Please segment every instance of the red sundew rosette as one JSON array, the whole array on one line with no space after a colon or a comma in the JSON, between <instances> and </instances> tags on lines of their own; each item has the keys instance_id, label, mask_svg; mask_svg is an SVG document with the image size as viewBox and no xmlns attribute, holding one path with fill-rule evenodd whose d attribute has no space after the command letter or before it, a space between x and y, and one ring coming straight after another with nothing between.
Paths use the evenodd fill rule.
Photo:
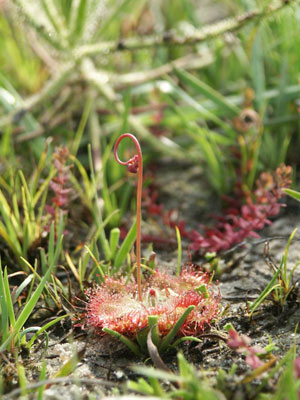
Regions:
<instances>
[{"instance_id":1,"label":"red sundew rosette","mask_svg":"<svg viewBox=\"0 0 300 400\"><path fill-rule=\"evenodd\" d=\"M169 276L156 271L142 287L144 298L148 293L149 304L141 303L137 298L137 283L131 283L125 286L124 279L114 279L110 278L103 284L87 291L88 302L86 308L84 327L92 327L99 334L104 334L103 329L106 328L117 332L128 337L134 338L139 331L148 326L148 316L153 315L158 316L158 329L162 336L167 335L187 308L191 305L195 306L194 310L189 314L180 329L178 335L182 336L201 333L219 313L219 306L220 296L211 290L211 285L208 281L210 276L205 273L190 273L185 271L178 277ZM206 285L208 296L195 290L202 284Z\"/></svg>"}]
</instances>

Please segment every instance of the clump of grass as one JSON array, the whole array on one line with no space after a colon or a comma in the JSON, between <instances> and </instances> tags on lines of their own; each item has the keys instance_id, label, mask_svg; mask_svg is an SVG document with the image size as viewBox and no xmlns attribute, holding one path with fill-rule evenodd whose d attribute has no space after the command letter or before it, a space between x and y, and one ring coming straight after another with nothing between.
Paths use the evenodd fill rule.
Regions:
<instances>
[{"instance_id":1,"label":"clump of grass","mask_svg":"<svg viewBox=\"0 0 300 400\"><path fill-rule=\"evenodd\" d=\"M0 272L1 326L1 341L0 352L10 349L13 353L15 346L19 347L21 343L25 344L25 336L26 330L23 330L24 325L29 319L31 314L38 302L43 291L47 289L47 283L51 280L51 276L54 272L61 249L63 237L63 225L62 219L57 234L57 239L55 244L54 224L52 224L49 240L49 252L47 257L43 251L41 253L42 263L44 267L44 275L42 278L33 267L24 258L24 262L32 269L32 274L28 276L16 290L13 295L10 291L10 286L6 267L3 272L0 262ZM29 289L20 313L15 313L14 305L17 299L20 295L28 286ZM46 330L41 327L37 330L39 335ZM38 281L36 289L34 291L34 283ZM33 339L28 346L31 347L35 339Z\"/></svg>"},{"instance_id":2,"label":"clump of grass","mask_svg":"<svg viewBox=\"0 0 300 400\"><path fill-rule=\"evenodd\" d=\"M280 266L276 265L269 253L269 244L266 242L264 254L266 263L271 269L273 274L272 278L260 295L254 302L249 304L250 315L252 315L255 311L265 300L270 299L274 304L274 305L282 308L287 304L293 304L298 297L297 294L298 287L297 286L299 280L294 280L294 274L300 263L299 261L288 271L288 254L291 243L296 233L297 229L295 229L290 236L286 246L284 254L281 259Z\"/></svg>"}]
</instances>

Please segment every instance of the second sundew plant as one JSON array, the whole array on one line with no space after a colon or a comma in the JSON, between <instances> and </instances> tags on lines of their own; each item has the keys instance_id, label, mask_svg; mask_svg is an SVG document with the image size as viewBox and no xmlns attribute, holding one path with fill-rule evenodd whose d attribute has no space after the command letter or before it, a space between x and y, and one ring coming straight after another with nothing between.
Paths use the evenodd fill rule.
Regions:
<instances>
[{"instance_id":1,"label":"second sundew plant","mask_svg":"<svg viewBox=\"0 0 300 400\"><path fill-rule=\"evenodd\" d=\"M133 134L125 133L119 137L115 145L114 154L116 159L119 163L128 167L129 172L138 173L136 232L136 263L137 277L135 282L132 277L111 277L105 276L104 282L86 291L88 300L82 324L83 329L91 327L100 335L109 334L118 338L129 347L132 352L139 356L150 353L149 344L156 346L159 352L163 352L185 340L197 340L196 335L204 331L219 314L220 293L213 291L210 274L199 271L195 272L188 268L183 269L178 275L174 276L164 272L150 270L146 278L141 275L141 196L143 179L142 168L142 152L137 138ZM119 144L124 138L129 138L134 142L138 154L124 162L119 159L117 151Z\"/></svg>"}]
</instances>

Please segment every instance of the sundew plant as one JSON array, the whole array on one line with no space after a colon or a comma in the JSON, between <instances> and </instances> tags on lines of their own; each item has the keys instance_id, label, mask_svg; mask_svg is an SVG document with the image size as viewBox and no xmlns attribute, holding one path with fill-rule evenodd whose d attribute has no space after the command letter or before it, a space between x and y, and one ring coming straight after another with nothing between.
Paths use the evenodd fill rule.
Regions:
<instances>
[{"instance_id":1,"label":"sundew plant","mask_svg":"<svg viewBox=\"0 0 300 400\"><path fill-rule=\"evenodd\" d=\"M152 336L152 328L155 327L155 343L159 350L167 350L175 336L179 335L192 340L198 333L203 331L219 313L219 306L220 296L213 291L209 274L186 269L182 270L179 276L174 277L168 274L157 271L151 271L150 275L142 281L141 266L141 199L143 179L143 164L141 148L138 141L134 135L126 133L119 137L115 145L114 154L118 163L127 167L130 173L138 173L136 225L136 282L132 282L130 276L126 279L122 277L118 279L105 277L104 283L87 291L88 301L83 319L83 328L92 327L100 334L108 333L119 338L136 354L141 354L138 345L144 350L146 333L150 330ZM125 162L120 160L117 152L119 143L125 138L130 138L135 145L138 154ZM131 340L136 338L136 343Z\"/></svg>"}]
</instances>

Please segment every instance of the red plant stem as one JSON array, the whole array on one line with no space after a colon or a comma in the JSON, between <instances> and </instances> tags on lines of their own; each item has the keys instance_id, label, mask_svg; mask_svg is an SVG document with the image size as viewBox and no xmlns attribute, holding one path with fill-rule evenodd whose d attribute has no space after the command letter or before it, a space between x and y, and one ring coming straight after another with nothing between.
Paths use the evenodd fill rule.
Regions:
<instances>
[{"instance_id":1,"label":"red plant stem","mask_svg":"<svg viewBox=\"0 0 300 400\"><path fill-rule=\"evenodd\" d=\"M136 238L136 253L137 277L138 295L139 301L143 302L142 301L141 280L141 202L142 194L143 172L143 164L142 153L141 148L139 142L135 136L129 133L123 133L117 140L114 147L114 154L115 158L119 164L127 166L132 162L132 159L124 162L119 159L117 152L118 147L121 140L127 137L131 139L134 143L136 147L137 151L138 159L138 174L137 197L136 222L136 227L137 231Z\"/></svg>"}]
</instances>

